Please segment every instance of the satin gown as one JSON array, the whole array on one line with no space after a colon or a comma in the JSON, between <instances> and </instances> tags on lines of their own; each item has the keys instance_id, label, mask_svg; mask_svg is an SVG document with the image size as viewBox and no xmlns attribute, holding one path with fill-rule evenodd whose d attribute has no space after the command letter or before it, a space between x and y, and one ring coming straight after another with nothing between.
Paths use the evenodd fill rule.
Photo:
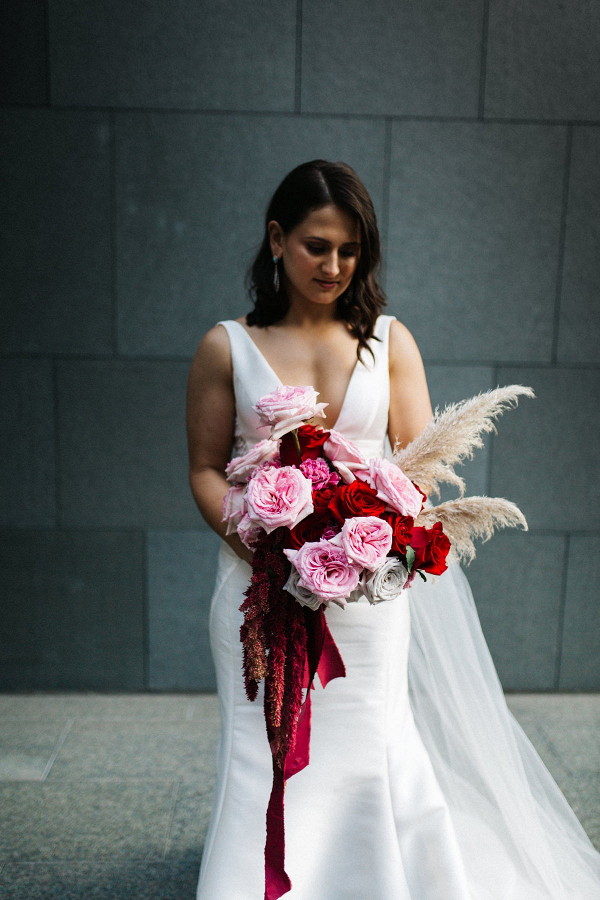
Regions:
<instances>
[{"instance_id":1,"label":"satin gown","mask_svg":"<svg viewBox=\"0 0 600 900\"><path fill-rule=\"evenodd\" d=\"M397 600L372 607L364 600L343 610L332 604L326 613L328 624L344 660L348 676L314 690L310 765L287 782L285 799L286 831L286 868L294 887L285 897L298 900L468 900L469 894L461 856L449 811L413 719L407 691L407 659L411 626L407 592ZM216 794L202 865L197 900L261 900L264 890L265 815L272 783L271 759L262 709L262 695L252 704L245 698L239 630L243 618L239 608L251 569L223 543L220 549L217 580L210 613L211 645L216 667L223 730L218 753ZM391 316L379 316L374 334L382 341L371 341L375 362L367 354L356 364L335 429L353 441L367 457L383 454L388 420L389 394L388 341ZM259 398L282 384L245 330L238 322L226 321L232 351L236 405L236 454L267 436L251 407Z\"/></svg>"},{"instance_id":2,"label":"satin gown","mask_svg":"<svg viewBox=\"0 0 600 900\"><path fill-rule=\"evenodd\" d=\"M456 564L432 584L416 583L395 600L371 606L364 600L342 609L333 604L326 610L327 622L344 661L347 674L313 690L310 765L287 781L285 796L286 869L293 885L288 900L600 900L600 858L552 778L508 708L484 638L466 578ZM244 691L239 608L252 570L222 541L210 614L210 641L216 669L221 718L215 793L197 890L197 900L262 900L264 892L264 849L272 770L260 692L256 701L248 702ZM364 352L355 367L335 428L355 443L366 457L385 454L389 401L388 335L392 316L380 315L370 344L375 358ZM241 324L224 321L231 345L236 409L234 457L268 435L269 428L260 428L251 406L282 383Z\"/></svg>"}]
</instances>

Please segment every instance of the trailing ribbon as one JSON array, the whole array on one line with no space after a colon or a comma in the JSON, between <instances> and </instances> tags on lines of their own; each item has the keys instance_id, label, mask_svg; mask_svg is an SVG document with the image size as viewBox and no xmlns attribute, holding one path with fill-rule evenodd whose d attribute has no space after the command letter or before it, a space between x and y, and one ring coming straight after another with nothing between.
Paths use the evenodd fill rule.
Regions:
<instances>
[{"instance_id":1,"label":"trailing ribbon","mask_svg":"<svg viewBox=\"0 0 600 900\"><path fill-rule=\"evenodd\" d=\"M345 676L345 666L327 625L323 605L316 612L301 605L283 588L292 566L283 552L287 529L279 528L259 539L255 546L250 583L245 593L245 599L240 608L245 617L240 632L243 648L243 663L246 693L249 700L257 699L259 681L264 680L264 712L273 765L273 784L267 811L267 830L265 850L265 900L276 900L291 889L291 882L285 871L284 794L286 779L308 766L311 722L311 693L317 673L324 688L332 678Z\"/></svg>"},{"instance_id":2,"label":"trailing ribbon","mask_svg":"<svg viewBox=\"0 0 600 900\"><path fill-rule=\"evenodd\" d=\"M331 679L346 676L345 666L328 626L322 605L316 612L305 607L306 643L303 679L303 686L307 692L298 717L295 741L284 756L283 765L273 753L273 784L267 812L267 833L265 849L265 889L264 900L277 900L291 889L292 885L285 869L284 791L286 780L309 765L311 721L311 694L316 673L324 688ZM269 732L269 721L267 717L267 729Z\"/></svg>"}]
</instances>

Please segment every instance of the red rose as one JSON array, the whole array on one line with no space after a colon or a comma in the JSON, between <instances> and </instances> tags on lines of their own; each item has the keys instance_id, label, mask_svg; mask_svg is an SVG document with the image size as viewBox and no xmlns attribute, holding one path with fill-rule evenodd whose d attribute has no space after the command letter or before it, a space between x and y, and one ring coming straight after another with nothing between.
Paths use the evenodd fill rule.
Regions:
<instances>
[{"instance_id":1,"label":"red rose","mask_svg":"<svg viewBox=\"0 0 600 900\"><path fill-rule=\"evenodd\" d=\"M419 569L437 575L442 574L447 568L446 559L451 547L450 541L445 533L441 522L436 522L430 530L423 527L414 527L410 543L415 552L415 557L413 569Z\"/></svg>"},{"instance_id":2,"label":"red rose","mask_svg":"<svg viewBox=\"0 0 600 900\"><path fill-rule=\"evenodd\" d=\"M376 491L364 482L356 480L352 483L342 485L337 493L329 503L329 507L335 519L341 523L344 519L359 516L381 516L385 509L385 504L377 496Z\"/></svg>"},{"instance_id":3,"label":"red rose","mask_svg":"<svg viewBox=\"0 0 600 900\"><path fill-rule=\"evenodd\" d=\"M290 549L299 549L306 542L318 541L322 536L324 530L329 523L333 521L329 508L325 507L315 507L315 511L303 519L293 528L289 530L289 536L287 536L286 547Z\"/></svg>"},{"instance_id":4,"label":"red rose","mask_svg":"<svg viewBox=\"0 0 600 900\"><path fill-rule=\"evenodd\" d=\"M323 456L323 444L328 439L330 432L311 425L303 425L298 428L298 436L301 452L302 460ZM280 458L283 466L299 466L298 452L293 432L288 432L281 438L280 447Z\"/></svg>"},{"instance_id":5,"label":"red rose","mask_svg":"<svg viewBox=\"0 0 600 900\"><path fill-rule=\"evenodd\" d=\"M411 542L414 520L412 517L400 515L393 512L387 511L380 517L390 524L393 532L391 550L404 554L406 551L406 546Z\"/></svg>"},{"instance_id":6,"label":"red rose","mask_svg":"<svg viewBox=\"0 0 600 900\"><path fill-rule=\"evenodd\" d=\"M313 503L315 511L322 509L327 511L327 516L334 517L329 508L330 503L339 493L342 485L327 485L329 486L313 491L312 497Z\"/></svg>"}]
</instances>

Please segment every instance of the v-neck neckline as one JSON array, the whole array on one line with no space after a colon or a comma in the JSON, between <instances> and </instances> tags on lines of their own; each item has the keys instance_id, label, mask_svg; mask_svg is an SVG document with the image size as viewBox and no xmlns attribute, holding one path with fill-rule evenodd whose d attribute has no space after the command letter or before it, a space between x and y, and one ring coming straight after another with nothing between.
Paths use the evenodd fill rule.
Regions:
<instances>
[{"instance_id":1,"label":"v-neck neckline","mask_svg":"<svg viewBox=\"0 0 600 900\"><path fill-rule=\"evenodd\" d=\"M326 426L326 430L337 430L340 422L344 414L350 392L361 360L358 357L353 368L344 396L338 417L332 426ZM242 331L266 367L281 387L285 384L279 377L249 333L240 322L233 320Z\"/></svg>"}]
</instances>

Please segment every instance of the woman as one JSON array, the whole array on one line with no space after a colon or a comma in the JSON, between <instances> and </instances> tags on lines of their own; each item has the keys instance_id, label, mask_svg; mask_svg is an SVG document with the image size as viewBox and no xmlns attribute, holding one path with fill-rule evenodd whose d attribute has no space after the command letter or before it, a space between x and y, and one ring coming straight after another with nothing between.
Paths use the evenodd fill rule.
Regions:
<instances>
[{"instance_id":1,"label":"woman","mask_svg":"<svg viewBox=\"0 0 600 900\"><path fill-rule=\"evenodd\" d=\"M391 603L328 608L327 622L346 665L347 676L314 691L310 765L287 782L286 791L286 868L292 881L291 900L577 900L600 897L600 858L527 738L507 709L464 576L455 565L432 585L415 585ZM351 167L316 159L291 171L276 191L267 211L263 241L250 274L255 307L246 317L218 324L201 340L189 374L188 421L191 488L202 515L223 540L209 622L222 716L215 798L198 887L198 900L259 900L263 896L265 819L272 774L261 701L248 702L243 686L239 607L250 576L251 551L236 534L227 535L220 508L228 486L223 474L227 462L262 438L252 404L281 384L312 384L328 405L322 426L342 432L367 456L384 455L387 443L405 445L420 433L432 414L421 356L411 334L396 318L380 314L385 301L377 280L380 252L376 219L369 195Z\"/></svg>"}]
</instances>

